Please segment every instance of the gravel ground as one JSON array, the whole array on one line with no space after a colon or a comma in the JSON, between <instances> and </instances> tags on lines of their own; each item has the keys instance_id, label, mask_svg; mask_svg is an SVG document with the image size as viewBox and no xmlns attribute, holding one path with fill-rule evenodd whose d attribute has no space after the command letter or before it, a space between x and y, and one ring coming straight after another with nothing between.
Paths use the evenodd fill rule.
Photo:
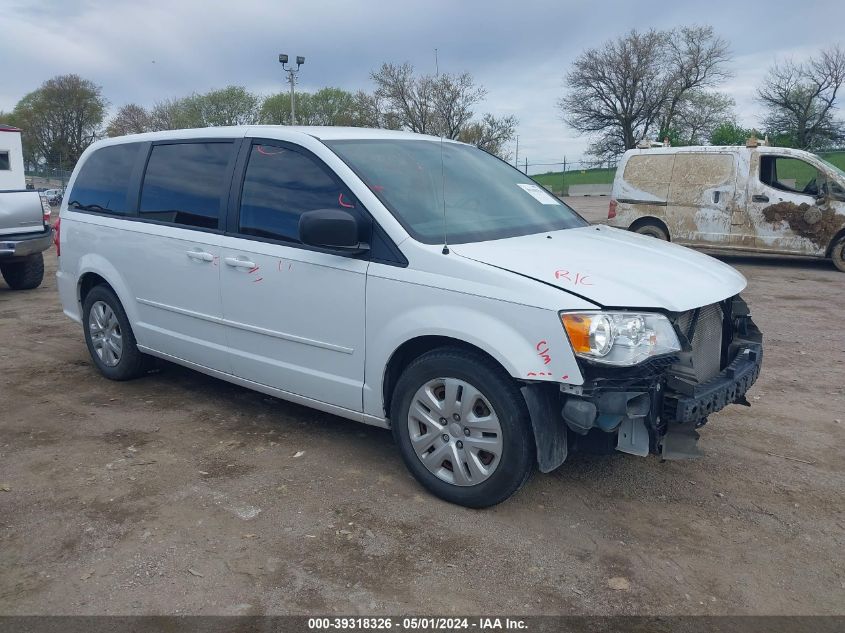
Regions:
<instances>
[{"instance_id":1,"label":"gravel ground","mask_svg":"<svg viewBox=\"0 0 845 633\"><path fill-rule=\"evenodd\" d=\"M174 366L127 384L107 381L94 371L78 326L62 316L54 283L55 256L49 251L45 284L33 292L12 292L0 285L0 614L262 614L313 613L720 614L845 614L844 534L845 338L841 326L844 277L825 262L729 258L749 279L746 297L765 336L765 371L749 395L752 408L734 406L712 417L702 433L703 460L662 463L655 457L577 455L551 475L537 475L517 496L495 508L477 512L446 504L426 494L405 471L389 433L289 404ZM605 198L584 212L601 215Z\"/></svg>"}]
</instances>

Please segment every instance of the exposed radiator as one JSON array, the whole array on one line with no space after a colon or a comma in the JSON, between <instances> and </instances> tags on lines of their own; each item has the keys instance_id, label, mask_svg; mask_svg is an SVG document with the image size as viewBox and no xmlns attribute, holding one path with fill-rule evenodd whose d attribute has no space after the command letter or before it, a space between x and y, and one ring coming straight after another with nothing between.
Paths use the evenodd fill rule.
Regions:
<instances>
[{"instance_id":1,"label":"exposed radiator","mask_svg":"<svg viewBox=\"0 0 845 633\"><path fill-rule=\"evenodd\" d=\"M700 308L691 343L692 349L693 368L698 382L705 382L719 373L721 369L721 354L722 344L723 314L719 304L713 304ZM688 334L694 316L695 310L690 310L680 315L678 319L678 325L684 334Z\"/></svg>"}]
</instances>

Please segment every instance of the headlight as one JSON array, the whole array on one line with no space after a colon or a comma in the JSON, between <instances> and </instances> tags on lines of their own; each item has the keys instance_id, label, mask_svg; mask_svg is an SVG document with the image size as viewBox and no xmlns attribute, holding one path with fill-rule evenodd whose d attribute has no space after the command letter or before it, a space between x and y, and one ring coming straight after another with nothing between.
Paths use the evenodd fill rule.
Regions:
<instances>
[{"instance_id":1,"label":"headlight","mask_svg":"<svg viewBox=\"0 0 845 633\"><path fill-rule=\"evenodd\" d=\"M560 317L576 356L609 365L626 366L635 365L653 356L679 351L681 347L675 331L668 319L661 314L620 312L590 312L578 313L562 312Z\"/></svg>"}]
</instances>

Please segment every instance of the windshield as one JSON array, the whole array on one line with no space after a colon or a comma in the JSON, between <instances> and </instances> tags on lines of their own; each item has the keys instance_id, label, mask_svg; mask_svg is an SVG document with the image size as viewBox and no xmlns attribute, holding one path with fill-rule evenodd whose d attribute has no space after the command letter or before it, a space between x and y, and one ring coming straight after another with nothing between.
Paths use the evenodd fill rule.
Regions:
<instances>
[{"instance_id":1,"label":"windshield","mask_svg":"<svg viewBox=\"0 0 845 633\"><path fill-rule=\"evenodd\" d=\"M841 169L835 165L817 155L814 156L829 169L837 175L841 181L844 186L845 184L845 172Z\"/></svg>"},{"instance_id":2,"label":"windshield","mask_svg":"<svg viewBox=\"0 0 845 633\"><path fill-rule=\"evenodd\" d=\"M444 229L450 243L475 242L585 226L589 224L567 206L522 173L490 154L471 146L434 140L371 140L338 140L325 142L371 189L412 236L419 241L430 244L444 243Z\"/></svg>"}]
</instances>

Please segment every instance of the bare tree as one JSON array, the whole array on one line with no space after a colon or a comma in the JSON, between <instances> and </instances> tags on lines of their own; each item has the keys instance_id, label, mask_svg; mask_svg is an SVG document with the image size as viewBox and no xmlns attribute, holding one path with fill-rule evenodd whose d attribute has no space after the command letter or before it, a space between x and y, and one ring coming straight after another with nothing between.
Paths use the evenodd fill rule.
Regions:
<instances>
[{"instance_id":1,"label":"bare tree","mask_svg":"<svg viewBox=\"0 0 845 633\"><path fill-rule=\"evenodd\" d=\"M733 109L735 105L734 99L721 93L712 91L692 90L677 104L671 131L670 138L674 135L673 144L696 145L707 142L715 129L721 124L733 121L735 117Z\"/></svg>"},{"instance_id":2,"label":"bare tree","mask_svg":"<svg viewBox=\"0 0 845 633\"><path fill-rule=\"evenodd\" d=\"M771 67L763 84L758 91L758 99L767 109L763 123L771 135L786 135L797 148L815 149L843 138L843 123L834 118L834 114L838 92L845 80L845 52L838 44L821 51L819 55L799 64L791 60Z\"/></svg>"},{"instance_id":3,"label":"bare tree","mask_svg":"<svg viewBox=\"0 0 845 633\"><path fill-rule=\"evenodd\" d=\"M676 115L691 91L700 90L714 85L730 76L726 67L731 58L727 42L714 34L711 26L693 26L676 29L666 38L666 53L665 102L661 109L660 130L664 131L672 129Z\"/></svg>"},{"instance_id":4,"label":"bare tree","mask_svg":"<svg viewBox=\"0 0 845 633\"><path fill-rule=\"evenodd\" d=\"M426 134L434 132L436 117L432 82L429 76L415 77L413 65L407 63L399 65L385 63L378 71L370 75L376 86L374 96L385 105L402 126L414 132Z\"/></svg>"},{"instance_id":5,"label":"bare tree","mask_svg":"<svg viewBox=\"0 0 845 633\"><path fill-rule=\"evenodd\" d=\"M147 132L153 130L150 114L146 109L139 105L134 103L123 105L110 120L106 129L106 134L111 137Z\"/></svg>"},{"instance_id":6,"label":"bare tree","mask_svg":"<svg viewBox=\"0 0 845 633\"><path fill-rule=\"evenodd\" d=\"M497 118L490 114L485 114L480 122L472 122L465 126L459 134L458 139L463 142L472 144L490 153L498 156L506 160L510 158L505 146L514 138L518 119L513 115Z\"/></svg>"},{"instance_id":7,"label":"bare tree","mask_svg":"<svg viewBox=\"0 0 845 633\"><path fill-rule=\"evenodd\" d=\"M483 87L477 86L469 73L454 75L446 73L430 78L433 86L433 106L437 116L436 127L439 134L450 139L456 139L464 128L471 120L473 116L472 107L486 97L486 91Z\"/></svg>"},{"instance_id":8,"label":"bare tree","mask_svg":"<svg viewBox=\"0 0 845 633\"><path fill-rule=\"evenodd\" d=\"M569 93L558 102L564 121L580 132L599 136L589 150L591 154L604 158L635 146L638 141L646 136L671 127L680 104L690 91L710 86L727 75L725 66L730 57L726 42L714 34L712 28L695 26L677 29L669 32L652 30L643 33L633 30L621 38L607 42L600 48L588 49L577 58L566 78Z\"/></svg>"},{"instance_id":9,"label":"bare tree","mask_svg":"<svg viewBox=\"0 0 845 633\"><path fill-rule=\"evenodd\" d=\"M415 75L413 65L406 63L401 65L385 64L371 76L376 85L374 96L388 119L398 122L401 127L420 133L439 135L452 139L457 139L461 131L472 119L474 106L485 98L487 92L483 87L477 86L469 73L429 75Z\"/></svg>"}]
</instances>

